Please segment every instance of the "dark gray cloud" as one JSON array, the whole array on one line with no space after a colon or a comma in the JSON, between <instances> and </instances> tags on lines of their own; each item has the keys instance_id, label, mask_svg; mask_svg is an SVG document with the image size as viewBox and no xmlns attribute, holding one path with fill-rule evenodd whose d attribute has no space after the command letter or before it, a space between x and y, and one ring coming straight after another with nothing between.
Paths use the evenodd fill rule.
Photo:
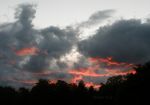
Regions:
<instances>
[{"instance_id":1,"label":"dark gray cloud","mask_svg":"<svg viewBox=\"0 0 150 105\"><path fill-rule=\"evenodd\" d=\"M60 29L57 27L50 27L45 29L44 29L40 32L42 39L37 47L41 51L39 51L38 55L32 56L31 57L28 63L24 66L27 70L35 72L45 70L49 68L50 64L50 62L48 61L55 59L59 59L66 54L71 50L73 45L76 41L76 33L70 28L69 27L65 29ZM57 63L58 66L62 66L58 60L59 63Z\"/></svg>"},{"instance_id":2,"label":"dark gray cloud","mask_svg":"<svg viewBox=\"0 0 150 105\"><path fill-rule=\"evenodd\" d=\"M75 62L73 66L73 68L78 70L78 69L82 68L86 68L91 66L86 57L85 56L81 56L78 61L79 62Z\"/></svg>"},{"instance_id":3,"label":"dark gray cloud","mask_svg":"<svg viewBox=\"0 0 150 105\"><path fill-rule=\"evenodd\" d=\"M19 23L20 21L20 25L21 23L23 28L28 28L28 29L32 27L33 25L32 26L32 21L35 17L36 10L34 9L37 7L31 4L23 4L19 5L16 9L15 17L18 21Z\"/></svg>"},{"instance_id":4,"label":"dark gray cloud","mask_svg":"<svg viewBox=\"0 0 150 105\"><path fill-rule=\"evenodd\" d=\"M0 84L8 84L12 85L16 84L19 85L15 82L20 81L22 81L26 79L40 79L31 74L34 73L40 73L51 69L49 69L52 64L53 60L57 59L56 65L59 68L63 67L64 69L66 65L65 62L63 62L59 61L60 58L66 54L69 53L72 48L72 47L77 40L76 39L76 31L74 31L71 27L67 27L63 29L62 29L58 27L54 27L52 26L47 28L41 29L35 29L32 23L32 22L35 17L36 10L36 6L29 4L21 4L16 8L16 12L15 15L16 21L11 23L5 23L0 25ZM23 73L27 74L29 75L22 75ZM32 50L34 47L33 52L28 50ZM38 49L35 52L34 49ZM27 50L29 51L24 51ZM24 53L26 54L21 54Z\"/></svg>"},{"instance_id":5,"label":"dark gray cloud","mask_svg":"<svg viewBox=\"0 0 150 105\"><path fill-rule=\"evenodd\" d=\"M147 23L142 23L141 20L131 19L129 20L121 20L117 21L111 25L101 27L97 30L96 34L89 38L89 39L79 42L78 46L78 50L83 54L90 57L102 57L106 58L107 57L112 56L114 60L122 62L137 63L142 63L147 61L150 60L150 24L146 22Z\"/></svg>"},{"instance_id":6,"label":"dark gray cloud","mask_svg":"<svg viewBox=\"0 0 150 105\"><path fill-rule=\"evenodd\" d=\"M68 27L69 28L64 29L60 29L57 27L51 27L47 28L41 31L41 32L43 39L40 44L40 46L39 44L40 49L45 50L50 57L60 58L59 57L61 56L59 55L63 55L67 53L66 52L70 51L70 50L75 42L76 42L76 37L74 36L78 33L75 33L73 29Z\"/></svg>"}]
</instances>

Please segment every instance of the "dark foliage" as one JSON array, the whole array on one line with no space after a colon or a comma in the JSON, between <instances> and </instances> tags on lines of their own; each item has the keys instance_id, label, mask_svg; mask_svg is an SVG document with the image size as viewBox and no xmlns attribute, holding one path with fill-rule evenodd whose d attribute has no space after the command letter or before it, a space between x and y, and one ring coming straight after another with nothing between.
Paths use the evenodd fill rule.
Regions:
<instances>
[{"instance_id":1,"label":"dark foliage","mask_svg":"<svg viewBox=\"0 0 150 105\"><path fill-rule=\"evenodd\" d=\"M149 87L150 75L150 63L146 63L145 65L139 65L134 69L138 72L134 75L121 76L117 76L109 78L106 84L100 84L102 85L99 90L95 90L92 86L90 88L86 88L84 82L85 81L80 81L78 85L74 84L69 84L63 81L59 80L58 80L56 84L50 82L46 80L39 80L39 82L30 90L29 90L25 88L21 88L18 90L13 89L15 88L7 87L0 87L0 105L64 105L62 104L69 105L148 105L150 104L149 99L149 93L150 85Z\"/></svg>"}]
</instances>

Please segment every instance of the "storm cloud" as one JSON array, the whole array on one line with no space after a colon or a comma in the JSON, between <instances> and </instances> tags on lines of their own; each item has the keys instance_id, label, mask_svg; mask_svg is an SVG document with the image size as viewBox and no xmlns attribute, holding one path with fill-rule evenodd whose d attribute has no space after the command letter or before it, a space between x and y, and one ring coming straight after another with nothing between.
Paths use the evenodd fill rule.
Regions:
<instances>
[{"instance_id":1,"label":"storm cloud","mask_svg":"<svg viewBox=\"0 0 150 105\"><path fill-rule=\"evenodd\" d=\"M65 64L58 60L63 56L70 52L72 48L72 47L76 41L76 31L74 31L71 27L67 27L63 29L62 29L58 27L51 26L43 29L35 29L33 24L32 23L32 22L35 17L36 10L36 6L29 4L21 4L16 8L15 17L16 21L11 23L5 23L0 25L0 84L4 84L5 81L7 84L11 83L7 81L15 82L12 81L17 81L17 80L21 81L25 79L36 79L32 73L37 73L42 72L46 70L50 70L51 63L56 59L57 61L56 66L62 66L60 67L65 66ZM29 74L24 76L23 77L24 74Z\"/></svg>"},{"instance_id":2,"label":"storm cloud","mask_svg":"<svg viewBox=\"0 0 150 105\"><path fill-rule=\"evenodd\" d=\"M145 23L140 20L135 19L131 19L129 20L119 20L114 23L111 25L107 25L103 27L100 27L94 35L86 40L81 41L78 45L78 49L83 55L91 57L102 57L104 58L109 57L113 57L113 59L120 62L137 63L143 63L149 60L150 60L150 23L146 22Z\"/></svg>"}]
</instances>

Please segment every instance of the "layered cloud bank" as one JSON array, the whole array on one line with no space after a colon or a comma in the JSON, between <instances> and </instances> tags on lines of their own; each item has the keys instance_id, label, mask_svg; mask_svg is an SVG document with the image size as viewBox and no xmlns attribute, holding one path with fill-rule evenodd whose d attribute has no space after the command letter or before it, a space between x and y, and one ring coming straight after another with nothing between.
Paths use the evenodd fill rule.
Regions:
<instances>
[{"instance_id":1,"label":"layered cloud bank","mask_svg":"<svg viewBox=\"0 0 150 105\"><path fill-rule=\"evenodd\" d=\"M97 24L111 17L114 11L115 10L106 10L97 12L91 16L88 20L80 24L74 29L72 25L65 28L61 28L52 26L42 29L35 29L32 22L35 17L36 10L34 5L27 4L23 4L18 6L15 15L16 21L11 23L5 23L0 25L0 85L11 85L16 87L25 86L30 86L34 84L38 79L43 78L52 80L54 82L59 79L67 81L67 82L76 83L80 80L84 80L87 84L85 85L89 86L93 85L97 87L99 83L106 81L108 77L118 75L125 75L129 73L135 74L135 72L132 68L135 64L139 63L143 63L149 60L150 56L150 49L149 51L150 43L150 23L146 22L142 23L141 20L134 19L128 20L119 20L115 22L110 25L100 26L98 30L90 37L86 39L81 41L79 38L80 34L80 28L87 27Z\"/></svg>"}]
</instances>

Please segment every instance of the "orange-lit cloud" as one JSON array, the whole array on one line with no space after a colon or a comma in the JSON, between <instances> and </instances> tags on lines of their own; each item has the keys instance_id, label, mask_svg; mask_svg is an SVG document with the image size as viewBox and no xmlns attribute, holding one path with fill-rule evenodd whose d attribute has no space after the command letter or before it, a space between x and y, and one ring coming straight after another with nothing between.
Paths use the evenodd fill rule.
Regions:
<instances>
[{"instance_id":1,"label":"orange-lit cloud","mask_svg":"<svg viewBox=\"0 0 150 105\"><path fill-rule=\"evenodd\" d=\"M42 72L37 73L33 73L34 76L38 77L45 76L47 77L55 74L62 73L66 75L71 75L71 77L67 79L64 77L65 78L60 78L60 80L65 80L70 83L73 83L78 84L79 81L82 80L85 82L85 86L88 87L92 86L96 89L97 89L101 86L100 85L90 81L84 79L87 77L88 79L88 77L96 79L101 79L99 78L104 77L108 78L112 76L124 75L131 74L136 74L136 71L132 69L133 64L129 64L120 62L112 61L114 60L110 57L108 58L89 58L88 60L90 64L86 67L82 68L80 67L76 69L69 69L64 72L59 70L42 70ZM52 77L49 83L51 84L53 83L55 84L57 82L58 78ZM102 64L104 63L106 64L105 68L101 68L101 64ZM27 81L23 81L22 82L27 83L31 83L33 82ZM113 66L111 69L112 64Z\"/></svg>"},{"instance_id":2,"label":"orange-lit cloud","mask_svg":"<svg viewBox=\"0 0 150 105\"><path fill-rule=\"evenodd\" d=\"M77 70L74 70L74 71L69 71L70 74L72 74L72 75L78 75L78 76L87 76L87 77L108 77L108 76L127 75L127 74L136 74L136 71L135 70L130 70L131 71L121 72L121 71L117 72L115 70L114 71L112 70L112 71L110 71L108 70L108 72L103 74L99 74L94 72L89 72L89 71L82 72L82 71L77 71ZM112 71L113 71L113 72Z\"/></svg>"},{"instance_id":3,"label":"orange-lit cloud","mask_svg":"<svg viewBox=\"0 0 150 105\"><path fill-rule=\"evenodd\" d=\"M49 80L49 84L56 84L57 82L57 80Z\"/></svg>"},{"instance_id":4,"label":"orange-lit cloud","mask_svg":"<svg viewBox=\"0 0 150 105\"><path fill-rule=\"evenodd\" d=\"M92 86L94 89L98 89L102 86L99 84L95 84L92 82L86 82L85 85L88 89L89 88Z\"/></svg>"},{"instance_id":5,"label":"orange-lit cloud","mask_svg":"<svg viewBox=\"0 0 150 105\"><path fill-rule=\"evenodd\" d=\"M19 50L15 52L17 54L15 55L21 56L32 55L36 55L38 51L38 49L34 47L30 47L32 48L24 48Z\"/></svg>"},{"instance_id":6,"label":"orange-lit cloud","mask_svg":"<svg viewBox=\"0 0 150 105\"><path fill-rule=\"evenodd\" d=\"M100 75L94 72L99 69L99 65L95 65L93 66L92 66L85 68L73 69L68 71L68 73L72 74L77 75L89 76L96 77Z\"/></svg>"},{"instance_id":7,"label":"orange-lit cloud","mask_svg":"<svg viewBox=\"0 0 150 105\"><path fill-rule=\"evenodd\" d=\"M109 66L118 66L131 67L135 65L132 64L121 62L114 61L112 57L103 58L99 57L92 57L88 59L90 62L97 63L105 63Z\"/></svg>"},{"instance_id":8,"label":"orange-lit cloud","mask_svg":"<svg viewBox=\"0 0 150 105\"><path fill-rule=\"evenodd\" d=\"M121 75L134 74L132 75L136 74L136 71L132 69L127 71L116 70L112 69L106 69L105 71L109 74L113 76Z\"/></svg>"},{"instance_id":9,"label":"orange-lit cloud","mask_svg":"<svg viewBox=\"0 0 150 105\"><path fill-rule=\"evenodd\" d=\"M97 77L106 76L107 74L106 75L100 74L94 73L96 72L84 71L72 70L68 72L73 75L87 76L90 77Z\"/></svg>"},{"instance_id":10,"label":"orange-lit cloud","mask_svg":"<svg viewBox=\"0 0 150 105\"><path fill-rule=\"evenodd\" d=\"M77 83L81 80L83 79L81 75L77 76L75 76L69 81L72 83Z\"/></svg>"},{"instance_id":11,"label":"orange-lit cloud","mask_svg":"<svg viewBox=\"0 0 150 105\"><path fill-rule=\"evenodd\" d=\"M91 64L91 65L87 67L81 68L76 69L68 70L68 73L74 76L71 80L72 83L77 83L81 80L84 80L84 77L97 78L97 79L103 77L108 77L108 78L112 76L124 75L131 74L136 74L136 71L131 68L135 65L131 64L130 64L122 62L113 61L112 57L104 58L97 57L95 58L89 58L88 60ZM98 85L93 82L85 82L86 87L94 86L92 87L97 88L101 87L99 86L101 85ZM101 67L102 64L105 64L106 66L102 68ZM101 72L102 71L104 72Z\"/></svg>"}]
</instances>

